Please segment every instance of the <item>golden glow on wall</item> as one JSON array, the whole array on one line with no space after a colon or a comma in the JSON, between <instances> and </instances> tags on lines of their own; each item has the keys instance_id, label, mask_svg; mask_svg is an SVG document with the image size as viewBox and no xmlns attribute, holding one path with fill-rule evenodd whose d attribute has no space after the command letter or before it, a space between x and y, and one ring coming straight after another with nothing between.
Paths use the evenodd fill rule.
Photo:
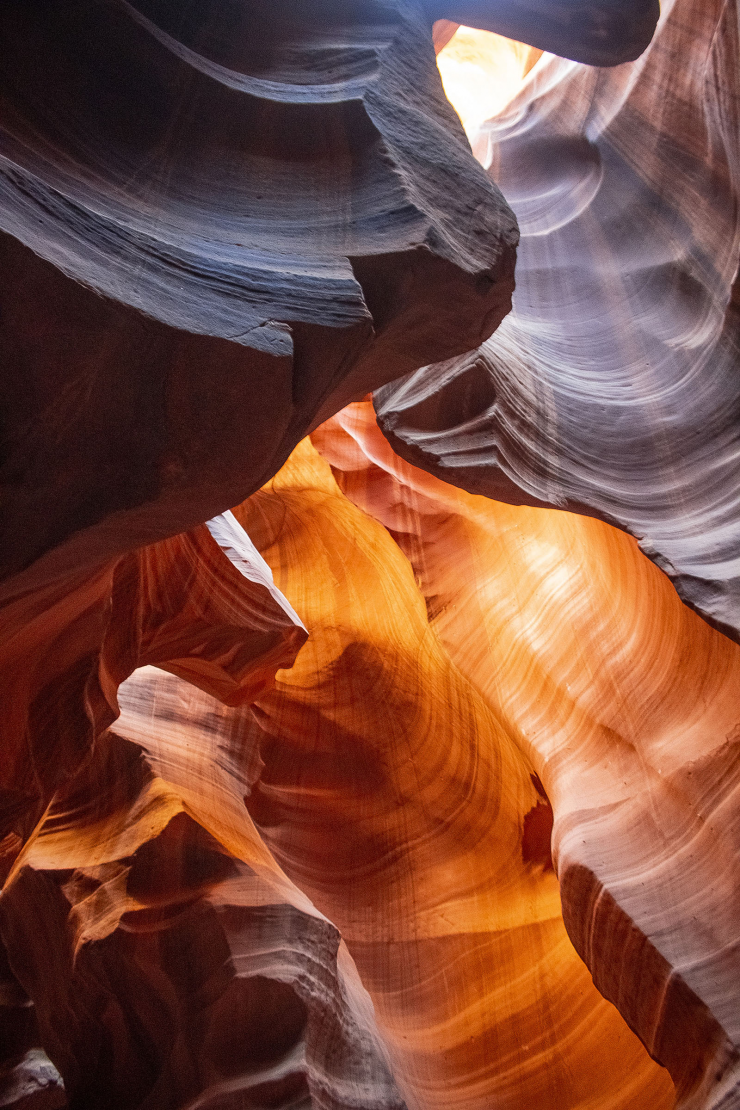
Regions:
<instances>
[{"instance_id":1,"label":"golden glow on wall","mask_svg":"<svg viewBox=\"0 0 740 1110\"><path fill-rule=\"evenodd\" d=\"M437 61L446 94L459 116L470 139L483 122L500 112L516 94L524 78L543 52L534 48L493 33L460 26L438 55Z\"/></svg>"}]
</instances>

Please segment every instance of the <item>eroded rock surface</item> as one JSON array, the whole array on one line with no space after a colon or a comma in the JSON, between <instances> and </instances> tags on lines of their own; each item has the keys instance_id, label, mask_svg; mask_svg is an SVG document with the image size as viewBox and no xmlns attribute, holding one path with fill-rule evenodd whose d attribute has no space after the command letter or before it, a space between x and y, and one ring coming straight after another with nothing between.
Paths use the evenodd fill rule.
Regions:
<instances>
[{"instance_id":1,"label":"eroded rock surface","mask_svg":"<svg viewBox=\"0 0 740 1110\"><path fill-rule=\"evenodd\" d=\"M385 530L342 495L325 463L306 442L268 486L236 510L311 632L293 668L280 672L274 689L256 700L262 772L245 802L267 846L286 872L339 927L372 999L408 1104L426 1107L634 1107L671 1107L675 1095L666 1073L652 1062L614 1009L599 995L567 937L561 914L557 880L549 862L549 828L538 827L544 802L533 764L501 719L451 659L432 625L410 564Z\"/></svg>"},{"instance_id":2,"label":"eroded rock surface","mask_svg":"<svg viewBox=\"0 0 740 1110\"><path fill-rule=\"evenodd\" d=\"M738 920L739 648L688 609L619 523L716 625L734 624L733 362L736 334L737 6L666 0L656 44L636 63L657 16L656 0L492 4L412 0L344 2L7 0L0 12L0 333L4 357L0 661L0 1035L0 1104L19 1110L523 1110L735 1110L739 1107ZM542 58L506 114L486 128L488 176L473 158L434 69L432 18L487 27L611 71ZM510 194L526 235L515 315L489 340L509 308L517 226L493 179ZM395 455L365 401L337 411L369 390L398 452L457 483L451 486Z\"/></svg>"},{"instance_id":3,"label":"eroded rock surface","mask_svg":"<svg viewBox=\"0 0 740 1110\"><path fill-rule=\"evenodd\" d=\"M192 532L142 548L90 571L64 576L46 588L33 590L4 608L0 653L3 732L0 855L3 880L57 792L65 790L92 754L103 733L118 715L117 688L136 668L150 664L163 666L230 704L248 700L272 681L276 668L290 664L307 634L295 613L273 585L270 572L232 515L227 513Z\"/></svg>"},{"instance_id":4,"label":"eroded rock surface","mask_svg":"<svg viewBox=\"0 0 740 1110\"><path fill-rule=\"evenodd\" d=\"M644 552L670 575L683 599L729 634L740 635L740 517L738 459L740 408L737 368L740 346L736 278L740 253L740 148L738 10L736 3L665 0L657 35L641 59L612 70L599 70L553 58L541 58L506 111L482 127L475 148L512 205L521 228L514 307L501 329L475 353L419 372L376 393L378 417L396 451L410 461L470 491L515 504L550 504L614 521L637 537Z\"/></svg>"},{"instance_id":5,"label":"eroded rock surface","mask_svg":"<svg viewBox=\"0 0 740 1110\"><path fill-rule=\"evenodd\" d=\"M239 859L193 818L172 774L167 782L167 742L185 705L178 688L193 689L176 677L163 675L157 703L164 738L149 720L149 739L159 758L147 758L140 747L114 733L105 737L98 754L71 791L59 797L27 854L23 870L6 888L0 904L1 926L15 974L34 1000L42 1040L60 1070L71 1106L151 1110L183 1108L306 1107L404 1110L376 1034L368 1004L336 930L276 871L264 878L266 852L255 849L256 836L240 798L241 821L233 821L232 840L241 838ZM217 753L208 749L207 717L186 773ZM221 811L221 832L231 796L224 790L211 799ZM145 669L135 681L146 689L152 682ZM204 795L213 784L203 777L197 786ZM246 789L243 767L235 783ZM183 729L193 726L183 714Z\"/></svg>"},{"instance_id":6,"label":"eroded rock surface","mask_svg":"<svg viewBox=\"0 0 740 1110\"><path fill-rule=\"evenodd\" d=\"M191 528L237 503L275 473L305 431L348 401L425 363L469 350L492 332L510 307L517 228L509 207L473 158L438 78L428 19L416 1L305 4L212 0L195 8L163 0L55 5L39 0L9 0L0 12L0 205L3 352L14 373L4 384L3 533L0 566L9 591Z\"/></svg>"},{"instance_id":7,"label":"eroded rock surface","mask_svg":"<svg viewBox=\"0 0 740 1110\"><path fill-rule=\"evenodd\" d=\"M624 0L620 3L604 0L589 2L582 0L550 0L545 4L514 0L423 0L426 9L434 20L446 20L494 32L507 37L592 66L611 66L634 60L646 49L653 35L660 11L659 0Z\"/></svg>"},{"instance_id":8,"label":"eroded rock surface","mask_svg":"<svg viewBox=\"0 0 740 1110\"><path fill-rule=\"evenodd\" d=\"M63 1110L67 1105L66 1092L60 1075L41 1046L42 1042L35 1006L11 970L4 945L0 942L0 1106L17 1110Z\"/></svg>"},{"instance_id":9,"label":"eroded rock surface","mask_svg":"<svg viewBox=\"0 0 740 1110\"><path fill-rule=\"evenodd\" d=\"M470 681L521 752L527 754L552 803L554 860L567 931L605 997L611 999L654 1056L671 1071L682 1106L735 1106L740 1095L738 1010L740 920L737 828L740 787L738 772L740 648L682 605L666 578L642 555L633 539L600 521L563 512L511 506L457 490L394 456L375 424L370 403L353 405L313 435L346 495L385 526L408 557L427 604L431 625L457 667Z\"/></svg>"}]
</instances>

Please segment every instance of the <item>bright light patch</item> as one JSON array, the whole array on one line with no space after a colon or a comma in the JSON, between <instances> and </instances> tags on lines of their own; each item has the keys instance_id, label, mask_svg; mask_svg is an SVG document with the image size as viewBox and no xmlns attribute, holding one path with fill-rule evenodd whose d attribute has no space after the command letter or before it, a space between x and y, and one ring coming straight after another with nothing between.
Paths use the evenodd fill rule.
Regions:
<instances>
[{"instance_id":1,"label":"bright light patch","mask_svg":"<svg viewBox=\"0 0 740 1110\"><path fill-rule=\"evenodd\" d=\"M437 61L446 95L459 115L466 132L471 139L482 123L499 113L513 98L519 89L524 77L540 56L541 51L490 32L460 26L437 56Z\"/></svg>"}]
</instances>

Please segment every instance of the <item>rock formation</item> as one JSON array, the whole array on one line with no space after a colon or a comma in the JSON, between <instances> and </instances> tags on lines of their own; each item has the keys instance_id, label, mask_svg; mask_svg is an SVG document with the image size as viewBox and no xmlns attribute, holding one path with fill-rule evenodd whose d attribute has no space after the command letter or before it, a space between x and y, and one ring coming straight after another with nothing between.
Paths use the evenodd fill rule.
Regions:
<instances>
[{"instance_id":1,"label":"rock formation","mask_svg":"<svg viewBox=\"0 0 740 1110\"><path fill-rule=\"evenodd\" d=\"M383 429L403 457L466 489L515 504L550 504L596 515L631 531L647 554L672 577L682 597L731 636L740 635L740 516L738 458L740 316L736 280L740 250L740 119L737 85L740 57L737 4L665 0L654 42L637 62L608 71L578 66L554 57L541 59L507 109L481 129L474 146L515 210L521 231L513 310L493 338L467 356L429 368L378 391L375 402Z\"/></svg>"},{"instance_id":2,"label":"rock formation","mask_svg":"<svg viewBox=\"0 0 740 1110\"><path fill-rule=\"evenodd\" d=\"M0 11L2 118L0 122L1 266L14 277L3 289L3 345L17 376L3 397L5 423L3 577L31 569L24 585L189 529L244 499L276 471L308 429L352 398L437 358L461 354L490 335L510 306L517 230L513 215L468 149L459 121L443 95L428 25L415 2L365 3L350 13L339 0L318 6L215 0L194 7L171 2L47 4L44 0L9 0Z\"/></svg>"},{"instance_id":3,"label":"rock formation","mask_svg":"<svg viewBox=\"0 0 740 1110\"><path fill-rule=\"evenodd\" d=\"M423 0L424 7L433 20L445 19L494 32L548 51L594 66L612 66L635 59L646 49L654 32L660 9L659 0L624 0L620 3L603 0L550 0L546 3L530 3L524 0L429 0Z\"/></svg>"},{"instance_id":4,"label":"rock formation","mask_svg":"<svg viewBox=\"0 0 740 1110\"><path fill-rule=\"evenodd\" d=\"M347 496L386 527L407 556L426 601L430 624L461 673L468 678L539 777L554 812L553 855L567 931L604 995L613 1001L653 1055L670 1070L683 1106L736 1105L740 1056L737 991L740 980L740 864L735 833L740 797L740 648L683 606L665 577L643 557L633 539L595 519L549 510L511 506L464 493L398 459L378 431L369 402L346 410L313 436Z\"/></svg>"},{"instance_id":5,"label":"rock formation","mask_svg":"<svg viewBox=\"0 0 740 1110\"><path fill-rule=\"evenodd\" d=\"M204 0L8 0L0 6L0 201L2 412L0 579L0 1106L23 1110L502 1110L733 1110L740 1107L738 828L740 681L737 548L736 466L738 23L736 1L665 0L655 37L656 0L360 0ZM474 140L475 161L433 59L461 22L521 40L523 88Z\"/></svg>"}]
</instances>

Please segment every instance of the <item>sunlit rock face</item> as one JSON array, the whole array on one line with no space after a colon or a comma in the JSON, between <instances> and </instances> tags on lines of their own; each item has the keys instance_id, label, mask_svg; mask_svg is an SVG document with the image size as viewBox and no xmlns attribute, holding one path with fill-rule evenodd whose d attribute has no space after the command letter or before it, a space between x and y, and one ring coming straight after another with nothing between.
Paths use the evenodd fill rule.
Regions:
<instances>
[{"instance_id":1,"label":"sunlit rock face","mask_svg":"<svg viewBox=\"0 0 740 1110\"><path fill-rule=\"evenodd\" d=\"M614 1009L599 996L565 934L549 849L550 807L532 761L482 695L453 661L433 627L412 566L387 532L342 496L326 464L305 444L269 486L236 512L275 571L277 584L295 601L310 630L309 640L292 670L280 673L275 690L258 699L255 709L263 770L245 803L278 863L339 926L373 1000L401 1088L411 1107L672 1106L673 1090L666 1074L653 1064ZM329 457L335 436L329 428L317 440Z\"/></svg>"},{"instance_id":2,"label":"sunlit rock face","mask_svg":"<svg viewBox=\"0 0 740 1110\"><path fill-rule=\"evenodd\" d=\"M0 1106L26 1110L686 1110L740 1109L738 833L740 648L727 636L734 596L731 442L737 143L737 8L665 3L656 42L639 60L659 15L655 1L407 0L265 4L252 0L8 3L0 11L0 152L4 451L0 666ZM514 312L504 320L512 291L517 216L524 234ZM662 567L708 621L686 607Z\"/></svg>"},{"instance_id":3,"label":"sunlit rock face","mask_svg":"<svg viewBox=\"0 0 740 1110\"><path fill-rule=\"evenodd\" d=\"M4 608L1 647L3 736L3 798L0 850L6 857L4 875L46 808L70 784L95 749L100 736L118 715L117 688L138 666L153 664L165 667L228 704L251 700L262 687L270 684L276 668L291 663L307 635L293 609L275 589L268 569L232 515L228 513L189 533L142 548L96 569L62 577L50 586L26 593Z\"/></svg>"},{"instance_id":4,"label":"sunlit rock face","mask_svg":"<svg viewBox=\"0 0 740 1110\"><path fill-rule=\"evenodd\" d=\"M672 577L682 598L735 637L740 631L740 532L738 426L740 407L737 368L740 339L737 297L732 294L740 253L740 162L737 75L740 65L737 5L666 0L654 41L638 61L607 72L546 56L540 59L509 106L476 133L474 148L513 206L521 229L513 310L495 336L474 353L423 371L376 394L380 422L400 455L465 489L517 504L554 504L614 521L637 537L643 550ZM460 112L472 111L461 90Z\"/></svg>"},{"instance_id":5,"label":"sunlit rock face","mask_svg":"<svg viewBox=\"0 0 740 1110\"><path fill-rule=\"evenodd\" d=\"M351 406L301 444L277 476L222 523L232 560L244 526L275 576L268 596L309 633L294 663L238 700L195 688L186 668L140 668L117 689L121 713L84 768L57 796L17 860L0 903L3 935L18 988L33 999L42 1044L61 1074L75 1106L279 1106L435 1107L667 1108L736 1106L737 852L736 844L739 648L688 610L630 537L596 520L552 510L513 507L462 492L409 465L392 453L366 402ZM244 575L228 583L233 605L249 581ZM203 644L221 639L206 627Z\"/></svg>"},{"instance_id":6,"label":"sunlit rock face","mask_svg":"<svg viewBox=\"0 0 740 1110\"><path fill-rule=\"evenodd\" d=\"M15 975L33 999L42 1041L60 1068L70 1106L99 1107L355 1107L359 1110L404 1110L374 1024L371 1007L335 927L279 874L256 834L242 802L257 749L239 749L245 730L216 703L177 678L139 670L125 698L141 747L111 732L73 791L60 799L26 857L26 866L4 895L0 908L5 939ZM136 712L143 701L150 711L155 686L157 721ZM94 791L96 811L91 821L90 798ZM25 922L38 922L29 936Z\"/></svg>"},{"instance_id":7,"label":"sunlit rock face","mask_svg":"<svg viewBox=\"0 0 740 1110\"><path fill-rule=\"evenodd\" d=\"M653 1055L671 1071L682 1106L736 1106L740 1039L736 996L740 978L740 875L736 829L740 791L738 748L740 740L740 648L683 606L666 578L640 553L634 540L599 521L566 513L510 506L459 491L399 460L378 432L369 403L352 406L313 435L347 497L384 525L408 558L426 602L431 628L540 778L554 811L553 854L568 933L603 994L613 1001Z\"/></svg>"}]
</instances>

